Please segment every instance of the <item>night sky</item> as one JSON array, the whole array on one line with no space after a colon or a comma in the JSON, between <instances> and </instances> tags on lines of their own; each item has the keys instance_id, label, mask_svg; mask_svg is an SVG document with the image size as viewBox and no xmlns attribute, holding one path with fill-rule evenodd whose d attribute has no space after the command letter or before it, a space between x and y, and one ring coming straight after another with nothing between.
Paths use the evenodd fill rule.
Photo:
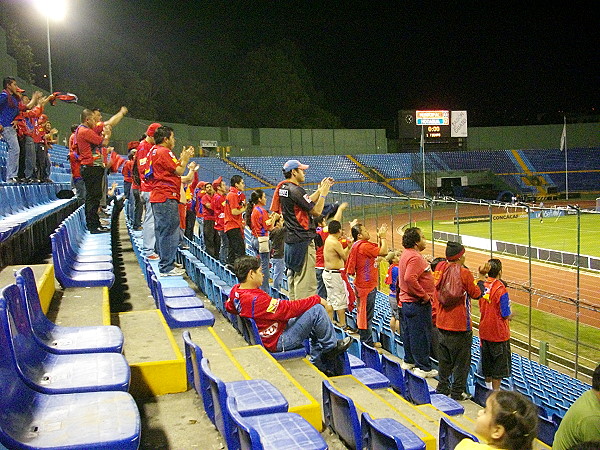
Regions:
<instances>
[{"instance_id":1,"label":"night sky","mask_svg":"<svg viewBox=\"0 0 600 450\"><path fill-rule=\"evenodd\" d=\"M598 12L593 3L562 2L558 5L532 2L511 5L496 1L493 6L481 6L488 2L296 1L221 1L71 0L66 22L52 25L53 69L58 72L75 60L89 71L96 62L110 60L117 64L136 64L137 55L154 52L163 64L193 73L209 81L227 76L227 66L253 49L287 39L296 44L327 109L341 118L344 126L359 127L394 120L399 109L463 109L469 112L470 122L484 122L497 113L508 115L514 112L527 116L558 112L598 114L600 97ZM33 10L25 28L44 70L46 65L45 24Z\"/></svg>"}]
</instances>

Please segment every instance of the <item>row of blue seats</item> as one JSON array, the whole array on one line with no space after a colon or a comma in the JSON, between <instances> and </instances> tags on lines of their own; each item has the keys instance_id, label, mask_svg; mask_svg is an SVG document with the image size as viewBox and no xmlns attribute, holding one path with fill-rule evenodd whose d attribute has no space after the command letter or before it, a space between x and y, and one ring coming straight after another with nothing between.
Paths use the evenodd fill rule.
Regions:
<instances>
[{"instance_id":1,"label":"row of blue seats","mask_svg":"<svg viewBox=\"0 0 600 450\"><path fill-rule=\"evenodd\" d=\"M128 230L133 249L155 302L156 308L160 310L170 328L178 328L202 326L213 326L215 318L211 311L205 308L202 300L197 297L196 293L182 276L159 277L158 261L151 261L143 255L141 232L134 231L131 223L127 221Z\"/></svg>"},{"instance_id":2,"label":"row of blue seats","mask_svg":"<svg viewBox=\"0 0 600 450\"><path fill-rule=\"evenodd\" d=\"M141 423L138 409L128 390L130 379L130 368L122 354L123 336L118 327L109 326L87 327L59 327L48 320L42 310L33 272L28 266L16 272L16 283L5 287L0 295L0 389L3 394L0 398L0 443L7 448L84 448L135 449L139 446Z\"/></svg>"},{"instance_id":3,"label":"row of blue seats","mask_svg":"<svg viewBox=\"0 0 600 450\"><path fill-rule=\"evenodd\" d=\"M31 185L0 185L0 226L0 242L7 240L12 235L62 208L71 202L75 202L77 199L58 199L56 195L59 190L67 188L67 186L58 184L35 184Z\"/></svg>"},{"instance_id":4,"label":"row of blue seats","mask_svg":"<svg viewBox=\"0 0 600 450\"><path fill-rule=\"evenodd\" d=\"M92 234L85 227L85 207L81 206L61 223L51 236L52 252L55 273L55 277L63 288L78 287L111 287L115 280L112 261L112 246L110 233Z\"/></svg>"}]
</instances>

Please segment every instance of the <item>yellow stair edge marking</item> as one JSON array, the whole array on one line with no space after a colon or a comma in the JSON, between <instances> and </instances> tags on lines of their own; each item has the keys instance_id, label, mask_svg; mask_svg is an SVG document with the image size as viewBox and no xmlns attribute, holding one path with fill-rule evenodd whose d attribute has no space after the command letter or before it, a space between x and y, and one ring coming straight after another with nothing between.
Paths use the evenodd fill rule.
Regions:
<instances>
[{"instance_id":1,"label":"yellow stair edge marking","mask_svg":"<svg viewBox=\"0 0 600 450\"><path fill-rule=\"evenodd\" d=\"M103 325L111 325L110 300L110 296L108 287L102 287L102 321Z\"/></svg>"},{"instance_id":2,"label":"yellow stair edge marking","mask_svg":"<svg viewBox=\"0 0 600 450\"><path fill-rule=\"evenodd\" d=\"M54 268L53 264L49 264L40 278L40 279L36 281L38 293L40 300L41 306L44 314L47 314L51 301L55 292L55 281Z\"/></svg>"},{"instance_id":3,"label":"yellow stair edge marking","mask_svg":"<svg viewBox=\"0 0 600 450\"><path fill-rule=\"evenodd\" d=\"M216 342L220 345L224 352L243 377L248 380L252 379L252 378L234 356L232 352L217 334L213 327L208 327L208 331L214 338Z\"/></svg>"},{"instance_id":4,"label":"yellow stair edge marking","mask_svg":"<svg viewBox=\"0 0 600 450\"><path fill-rule=\"evenodd\" d=\"M352 375L345 375L331 378L329 380L336 389L353 399L355 406L360 413L365 412L369 412L371 416L375 419L384 417L377 414L377 411L369 411L358 403L354 398L337 385L339 381L353 381L357 388L368 390L368 393L396 414L401 418L403 422L407 423L414 428L412 431L422 439L426 446L426 450L436 450L436 437L425 430L405 415L384 399L378 395L376 391L370 389Z\"/></svg>"},{"instance_id":5,"label":"yellow stair edge marking","mask_svg":"<svg viewBox=\"0 0 600 450\"><path fill-rule=\"evenodd\" d=\"M302 405L290 406L289 411L294 412L300 415L319 431L323 431L323 425L321 415L321 406L309 392L292 377L286 369L282 367L276 359L263 347L255 344L254 346L240 347L231 350L233 352L246 352L250 350L255 351L259 351L265 355L265 357L270 358L271 362L298 391L307 401L307 403Z\"/></svg>"},{"instance_id":6,"label":"yellow stair edge marking","mask_svg":"<svg viewBox=\"0 0 600 450\"><path fill-rule=\"evenodd\" d=\"M174 360L147 361L129 364L131 371L131 380L130 391L134 397L137 395L149 395L156 396L173 393L178 393L187 391L187 379L185 365L185 360L174 338L171 330L159 309L143 311L153 311L160 321L175 356ZM118 313L120 315L138 314L140 311Z\"/></svg>"}]
</instances>

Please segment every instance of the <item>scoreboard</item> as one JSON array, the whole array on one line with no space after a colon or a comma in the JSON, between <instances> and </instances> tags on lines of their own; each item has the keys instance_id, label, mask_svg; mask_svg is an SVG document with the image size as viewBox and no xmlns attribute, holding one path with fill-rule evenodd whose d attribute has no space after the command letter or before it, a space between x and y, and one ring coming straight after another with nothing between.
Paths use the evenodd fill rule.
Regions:
<instances>
[{"instance_id":1,"label":"scoreboard","mask_svg":"<svg viewBox=\"0 0 600 450\"><path fill-rule=\"evenodd\" d=\"M431 143L442 142L446 143L457 138L467 138L467 111L431 110L401 110L399 113L398 121L399 139L420 139L422 128L427 142Z\"/></svg>"}]
</instances>

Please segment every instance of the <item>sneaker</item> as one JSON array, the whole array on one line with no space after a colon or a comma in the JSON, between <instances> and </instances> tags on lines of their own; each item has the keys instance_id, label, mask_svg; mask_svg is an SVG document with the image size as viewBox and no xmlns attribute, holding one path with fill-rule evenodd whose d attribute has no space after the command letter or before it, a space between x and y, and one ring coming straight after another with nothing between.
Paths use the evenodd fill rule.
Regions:
<instances>
[{"instance_id":1,"label":"sneaker","mask_svg":"<svg viewBox=\"0 0 600 450\"><path fill-rule=\"evenodd\" d=\"M90 231L90 234L96 234L105 233L110 231L110 229L102 226L99 227Z\"/></svg>"},{"instance_id":2,"label":"sneaker","mask_svg":"<svg viewBox=\"0 0 600 450\"><path fill-rule=\"evenodd\" d=\"M425 378L433 378L437 376L438 375L438 371L434 369L433 369L429 371L425 371L419 368L415 368L413 371L414 374L420 377Z\"/></svg>"},{"instance_id":3,"label":"sneaker","mask_svg":"<svg viewBox=\"0 0 600 450\"><path fill-rule=\"evenodd\" d=\"M401 364L401 368L404 370L409 370L414 368L415 366L415 364L413 364L402 362Z\"/></svg>"},{"instance_id":4,"label":"sneaker","mask_svg":"<svg viewBox=\"0 0 600 450\"><path fill-rule=\"evenodd\" d=\"M182 264L175 262L174 264L175 268L179 268L179 269L183 268L183 264Z\"/></svg>"},{"instance_id":5,"label":"sneaker","mask_svg":"<svg viewBox=\"0 0 600 450\"><path fill-rule=\"evenodd\" d=\"M464 392L459 395L460 396L452 395L451 394L451 398L457 401L466 401L472 399L472 395L468 393Z\"/></svg>"},{"instance_id":6,"label":"sneaker","mask_svg":"<svg viewBox=\"0 0 600 450\"><path fill-rule=\"evenodd\" d=\"M343 327L343 329L344 331L350 334L358 334L358 329L355 329L347 325Z\"/></svg>"},{"instance_id":7,"label":"sneaker","mask_svg":"<svg viewBox=\"0 0 600 450\"><path fill-rule=\"evenodd\" d=\"M147 259L154 261L159 259L160 257L156 254L154 253L152 254L148 256L147 255Z\"/></svg>"},{"instance_id":8,"label":"sneaker","mask_svg":"<svg viewBox=\"0 0 600 450\"><path fill-rule=\"evenodd\" d=\"M161 271L160 275L161 277L174 276L181 276L185 274L187 272L183 269L177 268L175 268L171 270L171 271L163 273Z\"/></svg>"},{"instance_id":9,"label":"sneaker","mask_svg":"<svg viewBox=\"0 0 600 450\"><path fill-rule=\"evenodd\" d=\"M352 338L348 336L342 339L339 339L334 347L323 353L323 358L328 359L333 359L343 352L349 348L352 343Z\"/></svg>"}]
</instances>

